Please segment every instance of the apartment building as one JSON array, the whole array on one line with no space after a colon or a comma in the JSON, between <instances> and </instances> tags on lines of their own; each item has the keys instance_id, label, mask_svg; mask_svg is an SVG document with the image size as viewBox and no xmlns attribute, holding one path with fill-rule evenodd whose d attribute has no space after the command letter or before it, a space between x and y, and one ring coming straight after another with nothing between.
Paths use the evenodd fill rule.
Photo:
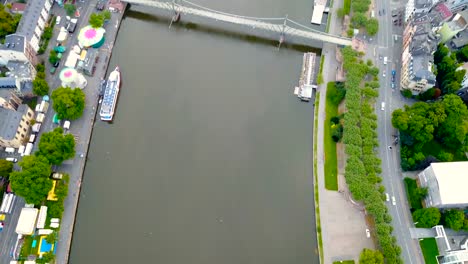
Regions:
<instances>
[{"instance_id":1,"label":"apartment building","mask_svg":"<svg viewBox=\"0 0 468 264\"><path fill-rule=\"evenodd\" d=\"M34 113L26 104L20 104L17 109L11 108L6 108L0 107L0 146L5 147L10 147L17 148L24 143L28 139L30 126L32 121L34 117ZM0 101L7 102L3 97Z\"/></svg>"},{"instance_id":2,"label":"apartment building","mask_svg":"<svg viewBox=\"0 0 468 264\"><path fill-rule=\"evenodd\" d=\"M35 0L31 1L28 1L26 8L19 23L16 33L25 37L27 42L30 44L36 53L39 49L39 42L47 22L49 18L50 10L53 4L53 0Z\"/></svg>"}]
</instances>

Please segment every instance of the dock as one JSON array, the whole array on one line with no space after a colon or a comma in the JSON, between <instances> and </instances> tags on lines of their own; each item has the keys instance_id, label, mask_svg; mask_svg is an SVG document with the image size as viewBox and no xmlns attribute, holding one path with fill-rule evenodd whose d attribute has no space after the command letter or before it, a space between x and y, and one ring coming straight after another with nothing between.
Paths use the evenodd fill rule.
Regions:
<instances>
[{"instance_id":1,"label":"dock","mask_svg":"<svg viewBox=\"0 0 468 264\"><path fill-rule=\"evenodd\" d=\"M298 96L302 101L308 101L312 98L312 94L314 87L316 90L317 86L314 83L316 63L317 54L310 52L307 53L304 53L303 58L303 63L298 86L296 86L294 90L294 94Z\"/></svg>"},{"instance_id":2,"label":"dock","mask_svg":"<svg viewBox=\"0 0 468 264\"><path fill-rule=\"evenodd\" d=\"M314 0L313 12L312 15L311 22L312 24L321 25L323 14L323 13L328 11L328 7L327 9L326 6L327 0Z\"/></svg>"}]
</instances>

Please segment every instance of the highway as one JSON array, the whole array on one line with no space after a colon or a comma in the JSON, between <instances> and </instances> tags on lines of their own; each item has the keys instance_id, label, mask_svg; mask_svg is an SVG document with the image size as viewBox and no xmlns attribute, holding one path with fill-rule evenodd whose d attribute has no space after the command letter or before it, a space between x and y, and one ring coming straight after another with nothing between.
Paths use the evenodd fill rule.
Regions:
<instances>
[{"instance_id":1,"label":"highway","mask_svg":"<svg viewBox=\"0 0 468 264\"><path fill-rule=\"evenodd\" d=\"M419 248L418 241L410 238L409 227L414 227L410 213L406 195L400 163L399 147L393 144L397 131L393 127L391 123L391 117L392 113L395 109L402 108L404 104L411 103L411 101L403 97L399 91L401 45L401 38L403 27L394 26L392 20L392 10L398 8L404 7L405 2L401 0L378 0L375 4L375 14L379 21L379 31L376 37L374 45L370 45L374 51L366 53L366 57L373 59L375 63L380 69L380 94L376 102L375 108L378 118L378 138L380 143L379 152L382 162L382 183L390 197L390 202L387 202L389 212L393 219L392 224L394 228L393 234L395 235L401 248L401 255L404 263L413 264L423 264L424 262ZM391 80L392 70L396 70L395 89L391 88ZM388 57L388 62L385 66L381 57ZM391 201L394 195L397 204L393 205ZM385 10L385 14L379 15L379 10ZM382 102L385 102L385 107L382 111ZM385 71L387 77L382 77ZM396 35L397 41L394 40Z\"/></svg>"}]
</instances>

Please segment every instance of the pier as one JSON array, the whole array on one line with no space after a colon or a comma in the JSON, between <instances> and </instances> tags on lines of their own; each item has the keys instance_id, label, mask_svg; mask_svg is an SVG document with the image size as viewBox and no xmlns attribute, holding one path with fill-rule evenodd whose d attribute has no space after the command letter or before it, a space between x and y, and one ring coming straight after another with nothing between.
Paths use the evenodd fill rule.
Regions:
<instances>
[{"instance_id":1,"label":"pier","mask_svg":"<svg viewBox=\"0 0 468 264\"><path fill-rule=\"evenodd\" d=\"M304 53L303 58L303 63L298 86L296 86L294 90L294 94L298 96L301 100L305 101L309 101L312 97L313 89L317 89L317 85L314 84L315 76L316 59L317 57L315 53L309 52L308 53Z\"/></svg>"}]
</instances>

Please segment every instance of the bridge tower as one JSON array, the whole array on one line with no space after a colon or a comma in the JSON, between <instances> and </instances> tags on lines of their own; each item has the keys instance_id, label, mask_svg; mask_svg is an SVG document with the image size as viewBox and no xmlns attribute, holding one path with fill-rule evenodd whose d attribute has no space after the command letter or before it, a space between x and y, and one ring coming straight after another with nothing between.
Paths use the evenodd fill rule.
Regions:
<instances>
[{"instance_id":1,"label":"bridge tower","mask_svg":"<svg viewBox=\"0 0 468 264\"><path fill-rule=\"evenodd\" d=\"M280 35L279 43L278 48L279 50L281 46L281 45L285 40L285 34L286 26L288 18L288 14L286 14L282 28Z\"/></svg>"},{"instance_id":2,"label":"bridge tower","mask_svg":"<svg viewBox=\"0 0 468 264\"><path fill-rule=\"evenodd\" d=\"M173 14L169 27L170 28L172 24L172 23L176 23L179 22L181 16L181 12L177 10L176 6L180 5L176 3L176 0L173 0L172 3L172 11L174 12L174 16Z\"/></svg>"}]
</instances>

